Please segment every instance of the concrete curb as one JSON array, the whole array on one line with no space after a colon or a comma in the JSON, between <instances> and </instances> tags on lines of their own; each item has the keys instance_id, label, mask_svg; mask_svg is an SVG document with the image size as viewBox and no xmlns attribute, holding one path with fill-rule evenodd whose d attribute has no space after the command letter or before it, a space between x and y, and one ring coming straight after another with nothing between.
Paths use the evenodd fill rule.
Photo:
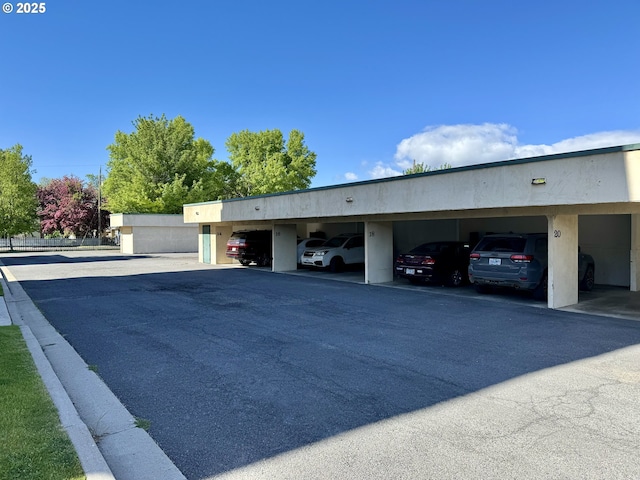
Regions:
<instances>
[{"instance_id":1,"label":"concrete curb","mask_svg":"<svg viewBox=\"0 0 640 480\"><path fill-rule=\"evenodd\" d=\"M54 403L58 410L61 423L67 432L78 454L83 469L88 480L111 480L115 478L93 439L89 430L80 418L74 406L40 347L40 345L27 325L19 326L39 373Z\"/></svg>"},{"instance_id":2,"label":"concrete curb","mask_svg":"<svg viewBox=\"0 0 640 480\"><path fill-rule=\"evenodd\" d=\"M3 296L0 296L0 326L8 326L12 324L6 305L6 303ZM5 289L4 283L0 277L0 287L1 285L4 291Z\"/></svg>"},{"instance_id":3,"label":"concrete curb","mask_svg":"<svg viewBox=\"0 0 640 480\"><path fill-rule=\"evenodd\" d=\"M115 478L106 461L97 446L87 426L81 419L76 409L34 335L28 326L17 322L23 337L39 374L58 412L61 424L66 431L78 455L81 465L88 480L114 480ZM10 290L2 275L0 275L0 281L5 297L0 296L0 326L8 326L12 324L7 305L6 300L10 295ZM0 267L5 275L4 267Z\"/></svg>"},{"instance_id":4,"label":"concrete curb","mask_svg":"<svg viewBox=\"0 0 640 480\"><path fill-rule=\"evenodd\" d=\"M76 450L81 465L88 480L111 480L115 478L84 422L80 418L78 412L74 406L35 337L28 326L20 325L20 330L38 372L58 412L62 426L66 430L70 440ZM0 295L0 326L8 326L12 324L5 298ZM7 285L0 275L0 284L6 296L8 290Z\"/></svg>"},{"instance_id":5,"label":"concrete curb","mask_svg":"<svg viewBox=\"0 0 640 480\"><path fill-rule=\"evenodd\" d=\"M8 269L0 263L0 268L5 296L2 301L13 323L20 326L39 371L60 414L60 418L77 450L88 480L185 480L184 476L144 429L136 427L134 418L100 378L87 365L74 349L50 324L37 308Z\"/></svg>"}]
</instances>

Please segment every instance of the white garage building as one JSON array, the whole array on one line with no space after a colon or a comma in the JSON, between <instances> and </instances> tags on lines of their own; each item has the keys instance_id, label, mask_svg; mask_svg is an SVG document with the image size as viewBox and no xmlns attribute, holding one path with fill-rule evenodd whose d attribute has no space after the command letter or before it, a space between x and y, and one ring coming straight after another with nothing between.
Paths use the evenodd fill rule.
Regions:
<instances>
[{"instance_id":1,"label":"white garage building","mask_svg":"<svg viewBox=\"0 0 640 480\"><path fill-rule=\"evenodd\" d=\"M196 252L198 248L198 226L190 224L185 224L182 215L176 214L120 214L110 214L110 226L112 230L116 231L119 238L120 251L126 254L171 253Z\"/></svg>"},{"instance_id":2,"label":"white garage building","mask_svg":"<svg viewBox=\"0 0 640 480\"><path fill-rule=\"evenodd\" d=\"M296 270L296 238L319 230L329 234L356 231L365 235L365 283L385 283L393 280L393 263L395 254L430 240L458 240L474 242L487 232L548 232L549 244L549 307L558 308L578 303L577 255L578 245L596 259L596 283L629 287L631 291L640 291L640 144L635 144L455 168L426 173L277 194L184 205L184 223L199 223L198 251L200 262L218 264L232 262L225 255L225 243L234 230L254 228L271 229L273 233L273 271Z\"/></svg>"}]
</instances>

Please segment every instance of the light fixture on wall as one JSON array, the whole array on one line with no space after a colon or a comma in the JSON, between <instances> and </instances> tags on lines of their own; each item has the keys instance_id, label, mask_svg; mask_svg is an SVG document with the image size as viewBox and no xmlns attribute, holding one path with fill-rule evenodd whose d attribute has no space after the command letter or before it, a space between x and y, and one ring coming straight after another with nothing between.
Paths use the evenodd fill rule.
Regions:
<instances>
[{"instance_id":1,"label":"light fixture on wall","mask_svg":"<svg viewBox=\"0 0 640 480\"><path fill-rule=\"evenodd\" d=\"M353 197L349 196L350 197L346 197L346 202L348 203L352 203L353 201Z\"/></svg>"},{"instance_id":2,"label":"light fixture on wall","mask_svg":"<svg viewBox=\"0 0 640 480\"><path fill-rule=\"evenodd\" d=\"M531 182L532 185L542 185L546 184L546 178L542 177L538 177L540 178L533 178Z\"/></svg>"}]
</instances>

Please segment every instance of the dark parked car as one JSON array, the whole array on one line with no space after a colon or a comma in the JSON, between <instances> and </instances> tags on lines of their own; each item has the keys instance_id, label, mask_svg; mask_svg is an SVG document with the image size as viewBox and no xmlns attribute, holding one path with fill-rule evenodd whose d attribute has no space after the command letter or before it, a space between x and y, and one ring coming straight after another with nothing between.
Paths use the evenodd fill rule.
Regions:
<instances>
[{"instance_id":1,"label":"dark parked car","mask_svg":"<svg viewBox=\"0 0 640 480\"><path fill-rule=\"evenodd\" d=\"M267 266L271 265L272 257L272 234L271 230L252 230L248 231L242 231L234 232L227 243L226 257L237 259L241 264L246 266L253 262L260 266Z\"/></svg>"},{"instance_id":2,"label":"dark parked car","mask_svg":"<svg viewBox=\"0 0 640 480\"><path fill-rule=\"evenodd\" d=\"M460 286L468 281L467 274L470 250L468 245L462 242L448 241L442 241L422 244L409 252L398 256L395 263L395 269L396 275L406 278L413 283L432 282L436 281L451 286Z\"/></svg>"},{"instance_id":3,"label":"dark parked car","mask_svg":"<svg viewBox=\"0 0 640 480\"><path fill-rule=\"evenodd\" d=\"M479 292L487 292L493 287L506 287L530 291L538 298L543 299L547 297L548 237L546 233L539 234L494 234L485 236L473 250L470 256L469 273L469 278ZM582 253L578 249L578 276L580 289L590 291L594 285L595 264L593 259L590 255Z\"/></svg>"}]
</instances>

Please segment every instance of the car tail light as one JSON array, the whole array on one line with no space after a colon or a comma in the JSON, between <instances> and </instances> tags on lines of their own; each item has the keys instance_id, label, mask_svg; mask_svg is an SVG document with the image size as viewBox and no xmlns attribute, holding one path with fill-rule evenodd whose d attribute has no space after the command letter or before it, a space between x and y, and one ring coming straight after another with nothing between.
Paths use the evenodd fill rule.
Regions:
<instances>
[{"instance_id":1,"label":"car tail light","mask_svg":"<svg viewBox=\"0 0 640 480\"><path fill-rule=\"evenodd\" d=\"M513 254L515 255L511 255L510 259L515 263L529 263L533 260L534 256L533 255Z\"/></svg>"},{"instance_id":2,"label":"car tail light","mask_svg":"<svg viewBox=\"0 0 640 480\"><path fill-rule=\"evenodd\" d=\"M431 257L427 256L422 260L421 264L426 265L431 265L435 264L435 260Z\"/></svg>"},{"instance_id":3,"label":"car tail light","mask_svg":"<svg viewBox=\"0 0 640 480\"><path fill-rule=\"evenodd\" d=\"M480 259L480 254L478 253L471 253L470 256L470 260L472 260L476 261Z\"/></svg>"},{"instance_id":4,"label":"car tail light","mask_svg":"<svg viewBox=\"0 0 640 480\"><path fill-rule=\"evenodd\" d=\"M402 256L398 256L395 261L397 263L401 263L403 261L403 257Z\"/></svg>"}]
</instances>

